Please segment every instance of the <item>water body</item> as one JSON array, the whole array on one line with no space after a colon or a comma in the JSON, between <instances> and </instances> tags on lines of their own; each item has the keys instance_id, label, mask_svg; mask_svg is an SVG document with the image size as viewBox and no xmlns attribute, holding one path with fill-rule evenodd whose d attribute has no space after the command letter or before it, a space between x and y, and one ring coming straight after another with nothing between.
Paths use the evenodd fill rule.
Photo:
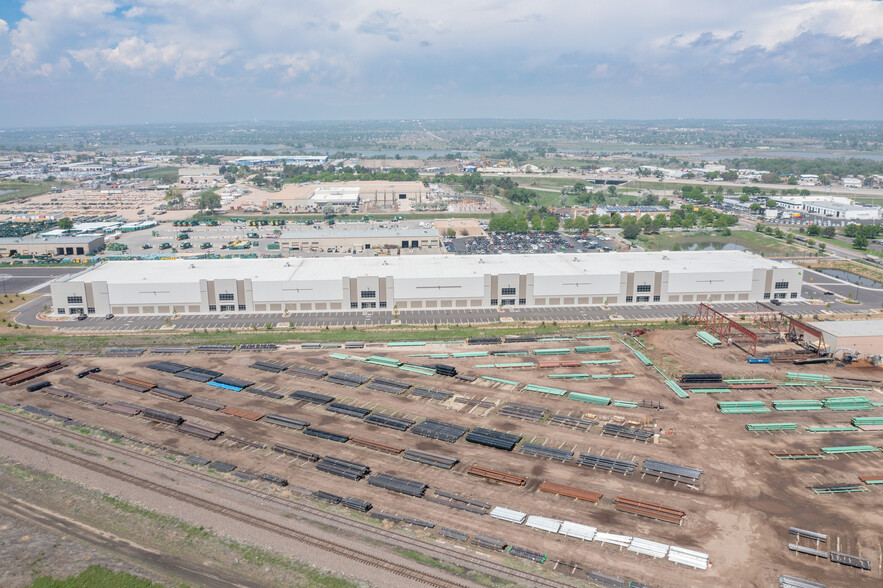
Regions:
<instances>
[{"instance_id":1,"label":"water body","mask_svg":"<svg viewBox=\"0 0 883 588\"><path fill-rule=\"evenodd\" d=\"M13 192L13 190L0 190L0 196Z\"/></svg>"},{"instance_id":2,"label":"water body","mask_svg":"<svg viewBox=\"0 0 883 588\"><path fill-rule=\"evenodd\" d=\"M883 288L883 283L846 271L835 269L829 269L818 269L814 271L855 284L865 287L879 288Z\"/></svg>"},{"instance_id":3,"label":"water body","mask_svg":"<svg viewBox=\"0 0 883 588\"><path fill-rule=\"evenodd\" d=\"M691 245L685 249L691 251L710 251L733 250L738 250L743 251L747 249L744 246L732 243L716 242L708 242L710 243L696 244Z\"/></svg>"}]
</instances>

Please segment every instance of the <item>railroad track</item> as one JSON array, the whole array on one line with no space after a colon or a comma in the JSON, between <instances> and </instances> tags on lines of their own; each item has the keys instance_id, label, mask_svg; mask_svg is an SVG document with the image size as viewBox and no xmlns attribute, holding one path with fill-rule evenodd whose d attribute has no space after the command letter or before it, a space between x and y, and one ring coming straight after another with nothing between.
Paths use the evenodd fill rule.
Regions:
<instances>
[{"instance_id":1,"label":"railroad track","mask_svg":"<svg viewBox=\"0 0 883 588\"><path fill-rule=\"evenodd\" d=\"M554 580L501 564L482 557L441 545L423 542L399 533L332 512L325 511L309 504L285 499L262 491L246 488L174 462L146 455L132 449L73 432L14 413L5 413L3 418L11 418L33 427L48 431L57 436L75 440L82 445L90 445L126 455L127 459L145 462L188 477L201 480L250 498L257 498L281 507L290 512L346 530L357 530L372 538L447 560L476 570L516 579L525 585L552 588L571 586L562 580ZM277 524L232 508L222 506L100 464L21 437L0 431L0 438L34 449L106 475L242 522L387 571L429 585L458 588L468 586L412 569L397 563L368 557L357 550L281 526Z\"/></svg>"},{"instance_id":2,"label":"railroad track","mask_svg":"<svg viewBox=\"0 0 883 588\"><path fill-rule=\"evenodd\" d=\"M12 434L0 431L0 438L83 467L95 472L206 510L249 525L335 554L412 580L433 586L457 588L467 588L467 585L454 582L386 560L369 557L355 549L287 528L273 522L172 489L114 469L109 467Z\"/></svg>"}]
</instances>

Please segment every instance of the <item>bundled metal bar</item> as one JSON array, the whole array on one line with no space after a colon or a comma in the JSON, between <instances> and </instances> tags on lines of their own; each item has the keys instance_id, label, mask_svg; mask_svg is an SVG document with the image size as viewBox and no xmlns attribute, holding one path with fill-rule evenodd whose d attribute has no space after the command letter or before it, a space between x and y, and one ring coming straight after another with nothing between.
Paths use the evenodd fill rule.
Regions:
<instances>
[{"instance_id":1,"label":"bundled metal bar","mask_svg":"<svg viewBox=\"0 0 883 588\"><path fill-rule=\"evenodd\" d=\"M628 475L632 474L637 467L637 462L588 453L581 453L576 465L589 467Z\"/></svg>"},{"instance_id":2,"label":"bundled metal bar","mask_svg":"<svg viewBox=\"0 0 883 588\"><path fill-rule=\"evenodd\" d=\"M307 427L302 432L307 435L341 443L345 443L350 440L349 436L338 434L323 430L311 427Z\"/></svg>"},{"instance_id":3,"label":"bundled metal bar","mask_svg":"<svg viewBox=\"0 0 883 588\"><path fill-rule=\"evenodd\" d=\"M473 465L468 468L467 473L469 475L516 486L524 486L526 483L526 478L519 476L482 467L477 465Z\"/></svg>"},{"instance_id":4,"label":"bundled metal bar","mask_svg":"<svg viewBox=\"0 0 883 588\"><path fill-rule=\"evenodd\" d=\"M305 401L309 403L322 405L327 404L333 401L335 397L320 394L303 390L296 390L289 395L292 399Z\"/></svg>"},{"instance_id":5,"label":"bundled metal bar","mask_svg":"<svg viewBox=\"0 0 883 588\"><path fill-rule=\"evenodd\" d=\"M410 433L451 443L455 442L469 430L468 428L432 419L427 419L408 430Z\"/></svg>"},{"instance_id":6,"label":"bundled metal bar","mask_svg":"<svg viewBox=\"0 0 883 588\"><path fill-rule=\"evenodd\" d=\"M477 427L467 434L465 438L467 442L483 445L508 451L510 451L522 440L522 436L513 434L506 433L484 428Z\"/></svg>"},{"instance_id":7,"label":"bundled metal bar","mask_svg":"<svg viewBox=\"0 0 883 588\"><path fill-rule=\"evenodd\" d=\"M520 448L520 452L524 454L550 458L550 459L559 460L564 462L568 462L573 460L574 455L573 451L554 448L532 443L524 443Z\"/></svg>"},{"instance_id":8,"label":"bundled metal bar","mask_svg":"<svg viewBox=\"0 0 883 588\"><path fill-rule=\"evenodd\" d=\"M272 448L273 451L287 456L305 459L312 462L316 462L320 459L319 455L306 451L301 450L290 446L279 444L275 444Z\"/></svg>"},{"instance_id":9,"label":"bundled metal bar","mask_svg":"<svg viewBox=\"0 0 883 588\"><path fill-rule=\"evenodd\" d=\"M790 543L788 545L789 550L805 554L823 558L827 559L829 555L827 551L818 550L808 547Z\"/></svg>"},{"instance_id":10,"label":"bundled metal bar","mask_svg":"<svg viewBox=\"0 0 883 588\"><path fill-rule=\"evenodd\" d=\"M459 462L458 458L445 456L433 453L422 451L415 449L406 449L403 456L407 460L445 469L450 469Z\"/></svg>"},{"instance_id":11,"label":"bundled metal bar","mask_svg":"<svg viewBox=\"0 0 883 588\"><path fill-rule=\"evenodd\" d=\"M421 482L398 477L383 473L369 477L368 482L370 485L401 493L408 495L422 498L428 485Z\"/></svg>"},{"instance_id":12,"label":"bundled metal bar","mask_svg":"<svg viewBox=\"0 0 883 588\"><path fill-rule=\"evenodd\" d=\"M284 427L291 428L298 430L302 430L311 424L308 422L277 414L268 414L264 416L264 422Z\"/></svg>"},{"instance_id":13,"label":"bundled metal bar","mask_svg":"<svg viewBox=\"0 0 883 588\"><path fill-rule=\"evenodd\" d=\"M323 472L335 475L356 481L359 481L370 473L370 467L366 465L325 455L316 465L316 469Z\"/></svg>"},{"instance_id":14,"label":"bundled metal bar","mask_svg":"<svg viewBox=\"0 0 883 588\"><path fill-rule=\"evenodd\" d=\"M365 417L364 422L368 424L381 426L401 431L405 431L416 423L415 421L408 419L379 414L372 414Z\"/></svg>"},{"instance_id":15,"label":"bundled metal bar","mask_svg":"<svg viewBox=\"0 0 883 588\"><path fill-rule=\"evenodd\" d=\"M405 448L385 444L373 441L368 439L356 437L351 437L350 442L355 445L378 451L392 455L399 455Z\"/></svg>"},{"instance_id":16,"label":"bundled metal bar","mask_svg":"<svg viewBox=\"0 0 883 588\"><path fill-rule=\"evenodd\" d=\"M823 542L827 542L827 535L798 528L794 527L789 527L789 533L796 536L818 541Z\"/></svg>"},{"instance_id":17,"label":"bundled metal bar","mask_svg":"<svg viewBox=\"0 0 883 588\"><path fill-rule=\"evenodd\" d=\"M590 491L580 488L563 484L547 481L543 481L539 487L539 491L551 493L579 500L587 501L598 504L603 495L600 493Z\"/></svg>"}]
</instances>

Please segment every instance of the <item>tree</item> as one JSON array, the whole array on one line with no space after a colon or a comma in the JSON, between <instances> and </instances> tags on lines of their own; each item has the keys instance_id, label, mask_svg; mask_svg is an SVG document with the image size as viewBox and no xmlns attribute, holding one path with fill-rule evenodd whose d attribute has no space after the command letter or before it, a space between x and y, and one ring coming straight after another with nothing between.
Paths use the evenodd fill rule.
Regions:
<instances>
[{"instance_id":1,"label":"tree","mask_svg":"<svg viewBox=\"0 0 883 588\"><path fill-rule=\"evenodd\" d=\"M827 244L823 242L819 242L818 247L820 251L824 251L826 248L826 246Z\"/></svg>"},{"instance_id":2,"label":"tree","mask_svg":"<svg viewBox=\"0 0 883 588\"><path fill-rule=\"evenodd\" d=\"M542 224L542 228L544 232L553 232L558 230L559 226L559 222L556 216L548 216L543 219Z\"/></svg>"},{"instance_id":3,"label":"tree","mask_svg":"<svg viewBox=\"0 0 883 588\"><path fill-rule=\"evenodd\" d=\"M181 190L176 186L172 186L166 190L165 196L164 198L168 205L173 207L179 205L183 203L183 194Z\"/></svg>"},{"instance_id":4,"label":"tree","mask_svg":"<svg viewBox=\"0 0 883 588\"><path fill-rule=\"evenodd\" d=\"M807 235L812 236L817 236L821 234L822 232L821 228L817 225L813 224L808 227L807 231Z\"/></svg>"},{"instance_id":5,"label":"tree","mask_svg":"<svg viewBox=\"0 0 883 588\"><path fill-rule=\"evenodd\" d=\"M760 204L756 202L751 204L749 208L751 212L759 212L762 208Z\"/></svg>"},{"instance_id":6,"label":"tree","mask_svg":"<svg viewBox=\"0 0 883 588\"><path fill-rule=\"evenodd\" d=\"M746 194L742 194L739 198L739 201L744 203L749 201L751 197Z\"/></svg>"},{"instance_id":7,"label":"tree","mask_svg":"<svg viewBox=\"0 0 883 588\"><path fill-rule=\"evenodd\" d=\"M634 239L641 233L641 228L639 224L635 222L630 222L628 223L624 223L622 227L622 233L623 238L628 239Z\"/></svg>"},{"instance_id":8,"label":"tree","mask_svg":"<svg viewBox=\"0 0 883 588\"><path fill-rule=\"evenodd\" d=\"M853 239L853 245L852 243L853 248L859 250L865 250L868 246L868 239L863 235L859 235Z\"/></svg>"},{"instance_id":9,"label":"tree","mask_svg":"<svg viewBox=\"0 0 883 588\"><path fill-rule=\"evenodd\" d=\"M573 229L580 232L585 232L588 228L588 223L586 217L579 216L573 219Z\"/></svg>"},{"instance_id":10,"label":"tree","mask_svg":"<svg viewBox=\"0 0 883 588\"><path fill-rule=\"evenodd\" d=\"M776 201L772 199L768 199L765 204L767 208L775 208L777 205Z\"/></svg>"},{"instance_id":11,"label":"tree","mask_svg":"<svg viewBox=\"0 0 883 588\"><path fill-rule=\"evenodd\" d=\"M615 197L617 194L617 189L615 185L610 185L607 187L607 191L611 197Z\"/></svg>"},{"instance_id":12,"label":"tree","mask_svg":"<svg viewBox=\"0 0 883 588\"><path fill-rule=\"evenodd\" d=\"M453 238L456 236L456 232L454 228L450 227L446 230L446 237L449 238Z\"/></svg>"},{"instance_id":13,"label":"tree","mask_svg":"<svg viewBox=\"0 0 883 588\"><path fill-rule=\"evenodd\" d=\"M64 217L57 221L58 228L65 231L70 231L73 227L73 222L70 218Z\"/></svg>"},{"instance_id":14,"label":"tree","mask_svg":"<svg viewBox=\"0 0 883 588\"><path fill-rule=\"evenodd\" d=\"M588 226L597 226L599 223L599 216L596 214L592 214L586 219L587 221Z\"/></svg>"},{"instance_id":15,"label":"tree","mask_svg":"<svg viewBox=\"0 0 883 588\"><path fill-rule=\"evenodd\" d=\"M675 251L680 251L682 250L682 246L677 242L675 242L672 247L672 250Z\"/></svg>"},{"instance_id":16,"label":"tree","mask_svg":"<svg viewBox=\"0 0 883 588\"><path fill-rule=\"evenodd\" d=\"M835 227L831 226L829 226L822 229L822 235L827 238L834 238L836 235L836 231Z\"/></svg>"},{"instance_id":17,"label":"tree","mask_svg":"<svg viewBox=\"0 0 883 588\"><path fill-rule=\"evenodd\" d=\"M761 177L761 181L765 183L771 183L776 184L781 182L781 178L777 173L773 172L766 172Z\"/></svg>"},{"instance_id":18,"label":"tree","mask_svg":"<svg viewBox=\"0 0 883 588\"><path fill-rule=\"evenodd\" d=\"M212 190L208 190L200 193L197 204L201 211L206 211L210 214L221 205L221 197Z\"/></svg>"}]
</instances>

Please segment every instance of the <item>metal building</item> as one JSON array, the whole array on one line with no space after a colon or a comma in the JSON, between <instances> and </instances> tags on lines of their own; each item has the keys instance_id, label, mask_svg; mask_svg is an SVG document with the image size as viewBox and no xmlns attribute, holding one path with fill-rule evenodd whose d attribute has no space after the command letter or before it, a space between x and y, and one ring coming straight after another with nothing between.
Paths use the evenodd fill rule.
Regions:
<instances>
[{"instance_id":1,"label":"metal building","mask_svg":"<svg viewBox=\"0 0 883 588\"><path fill-rule=\"evenodd\" d=\"M374 309L494 308L502 306L560 306L747 301L769 299L799 298L803 269L787 262L775 261L741 251L704 251L700 252L662 252L468 256L444 255L148 261L112 261L51 284L54 313L63 314L86 307L87 313L142 314L310 311Z\"/></svg>"}]
</instances>

